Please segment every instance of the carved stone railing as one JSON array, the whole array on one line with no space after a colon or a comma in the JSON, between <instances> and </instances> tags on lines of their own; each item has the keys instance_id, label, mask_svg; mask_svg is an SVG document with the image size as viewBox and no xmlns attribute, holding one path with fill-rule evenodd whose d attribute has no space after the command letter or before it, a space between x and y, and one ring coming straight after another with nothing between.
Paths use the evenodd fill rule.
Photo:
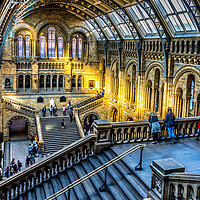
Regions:
<instances>
[{"instance_id":1,"label":"carved stone railing","mask_svg":"<svg viewBox=\"0 0 200 200\"><path fill-rule=\"evenodd\" d=\"M1 199L12 199L16 198L20 194L27 192L25 191L31 189L35 186L42 183L42 182L47 180L61 172L68 168L72 167L73 165L85 159L89 156L93 155L94 151L94 145L96 138L93 134L93 136L89 136L81 139L77 141L63 149L53 154L49 157L40 162L33 165L3 181L0 184L0 189Z\"/></svg>"},{"instance_id":2,"label":"carved stone railing","mask_svg":"<svg viewBox=\"0 0 200 200\"><path fill-rule=\"evenodd\" d=\"M32 107L21 103L15 100L5 97L2 98L2 103L4 103L4 107L7 109L20 113L27 115L31 117L35 117L35 115L39 113L39 110L36 110L36 109Z\"/></svg>"},{"instance_id":3,"label":"carved stone railing","mask_svg":"<svg viewBox=\"0 0 200 200\"><path fill-rule=\"evenodd\" d=\"M101 106L99 105L103 104L103 100L105 99L101 98L99 99L97 99L92 102L85 105L79 108L78 109L78 114L81 114L96 107Z\"/></svg>"},{"instance_id":4,"label":"carved stone railing","mask_svg":"<svg viewBox=\"0 0 200 200\"><path fill-rule=\"evenodd\" d=\"M123 143L136 142L152 140L152 137L150 132L149 123L147 120L142 121L138 121L116 122L110 122L106 120L95 120L94 123L94 131L96 134L99 151L106 146L109 146L113 144L119 143ZM198 129L197 125L199 118L200 117L190 117L186 118L179 118L175 120L175 133L177 137L177 138L193 136L197 133ZM159 139L167 139L168 135L167 129L164 123L161 119L160 122L162 132L159 135Z\"/></svg>"},{"instance_id":5,"label":"carved stone railing","mask_svg":"<svg viewBox=\"0 0 200 200\"><path fill-rule=\"evenodd\" d=\"M162 200L166 199L171 200L179 200L200 199L200 173L196 174L192 173L185 173L185 167L178 163L173 159L171 158L167 158L169 159L164 159L153 161L152 165L151 166L152 172L151 185L151 189L148 194L148 195L151 199L158 200Z\"/></svg>"},{"instance_id":6,"label":"carved stone railing","mask_svg":"<svg viewBox=\"0 0 200 200\"><path fill-rule=\"evenodd\" d=\"M78 114L78 108L74 108L74 116L76 123L77 126L79 131L80 135L82 138L85 137L85 133L84 133L82 125Z\"/></svg>"}]
</instances>

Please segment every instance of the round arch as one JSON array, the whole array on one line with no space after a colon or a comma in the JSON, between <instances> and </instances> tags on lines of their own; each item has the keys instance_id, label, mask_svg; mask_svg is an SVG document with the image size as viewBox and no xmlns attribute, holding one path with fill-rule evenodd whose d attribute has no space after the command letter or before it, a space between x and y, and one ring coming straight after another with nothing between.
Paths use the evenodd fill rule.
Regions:
<instances>
[{"instance_id":1,"label":"round arch","mask_svg":"<svg viewBox=\"0 0 200 200\"><path fill-rule=\"evenodd\" d=\"M111 122L116 122L117 120L117 116L118 112L116 107L112 106L114 107L111 107L110 112L110 119L113 121Z\"/></svg>"},{"instance_id":2,"label":"round arch","mask_svg":"<svg viewBox=\"0 0 200 200\"><path fill-rule=\"evenodd\" d=\"M71 28L69 32L69 37L68 38L70 39L74 33L78 32L83 34L86 38L87 42L88 42L92 41L92 37L89 31L83 27L76 26L72 28Z\"/></svg>"},{"instance_id":3,"label":"round arch","mask_svg":"<svg viewBox=\"0 0 200 200\"><path fill-rule=\"evenodd\" d=\"M133 117L130 115L126 115L124 119L124 121L135 121Z\"/></svg>"},{"instance_id":4,"label":"round arch","mask_svg":"<svg viewBox=\"0 0 200 200\"><path fill-rule=\"evenodd\" d=\"M147 80L150 73L153 68L159 68L161 74L164 74L164 67L161 63L153 62L154 63L149 64L146 71L145 76L145 80Z\"/></svg>"}]
</instances>

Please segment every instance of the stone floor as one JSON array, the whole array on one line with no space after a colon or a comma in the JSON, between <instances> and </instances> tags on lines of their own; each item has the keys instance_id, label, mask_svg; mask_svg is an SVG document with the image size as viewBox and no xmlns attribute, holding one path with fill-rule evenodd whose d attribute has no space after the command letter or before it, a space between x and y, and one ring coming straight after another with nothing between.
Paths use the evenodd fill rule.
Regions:
<instances>
[{"instance_id":1,"label":"stone floor","mask_svg":"<svg viewBox=\"0 0 200 200\"><path fill-rule=\"evenodd\" d=\"M172 158L174 159L185 167L185 171L187 172L198 173L200 174L200 141L196 141L194 137L193 138L189 138L179 139L178 143L176 144L172 144L169 142L162 142L158 144L153 144L149 142L144 142L147 146L148 147L144 148L143 155L143 161L142 165L143 169L142 171L135 171L135 166L139 163L140 155L140 150L136 151L124 158L124 160L132 170L134 170L147 185L150 186L151 177L151 173L150 164L152 164L152 161L155 160L168 158ZM133 143L131 144L122 144L113 146L112 148L118 155L124 152L134 146L138 144L137 143Z\"/></svg>"}]
</instances>

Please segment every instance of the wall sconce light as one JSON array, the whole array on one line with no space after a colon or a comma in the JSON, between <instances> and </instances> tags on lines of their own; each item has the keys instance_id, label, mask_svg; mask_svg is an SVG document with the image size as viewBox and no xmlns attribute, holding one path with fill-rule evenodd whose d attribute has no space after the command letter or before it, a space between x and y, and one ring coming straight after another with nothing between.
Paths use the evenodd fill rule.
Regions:
<instances>
[{"instance_id":1,"label":"wall sconce light","mask_svg":"<svg viewBox=\"0 0 200 200\"><path fill-rule=\"evenodd\" d=\"M37 78L38 77L34 76L34 81L36 85L37 79Z\"/></svg>"}]
</instances>

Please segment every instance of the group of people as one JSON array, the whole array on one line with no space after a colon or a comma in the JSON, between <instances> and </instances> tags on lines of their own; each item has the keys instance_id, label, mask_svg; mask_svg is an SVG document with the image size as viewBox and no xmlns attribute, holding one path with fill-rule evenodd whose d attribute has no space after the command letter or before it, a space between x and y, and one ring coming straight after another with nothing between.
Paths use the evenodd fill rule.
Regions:
<instances>
[{"instance_id":1,"label":"group of people","mask_svg":"<svg viewBox=\"0 0 200 200\"><path fill-rule=\"evenodd\" d=\"M83 130L84 130L85 135L91 135L89 134L93 133L93 122L91 125L88 120L85 125Z\"/></svg>"},{"instance_id":2,"label":"group of people","mask_svg":"<svg viewBox=\"0 0 200 200\"><path fill-rule=\"evenodd\" d=\"M176 137L174 132L175 122L175 116L170 107L169 106L168 111L166 117L166 118L162 120L165 122L165 126L167 127L168 132L168 136L172 144L173 143L177 143ZM151 111L150 113L149 122L149 126L151 130L151 134L153 135L153 142L151 143L156 144L159 140L158 135L161 131L161 127L156 114L154 111Z\"/></svg>"},{"instance_id":3,"label":"group of people","mask_svg":"<svg viewBox=\"0 0 200 200\"><path fill-rule=\"evenodd\" d=\"M5 173L5 177L7 178L17 173L17 172L21 171L22 165L22 164L19 159L16 163L15 158L13 158L10 164L10 166L7 166Z\"/></svg>"},{"instance_id":4,"label":"group of people","mask_svg":"<svg viewBox=\"0 0 200 200\"><path fill-rule=\"evenodd\" d=\"M97 90L96 97L99 98L100 98L104 96L104 91L101 92L100 90L100 94Z\"/></svg>"},{"instance_id":5,"label":"group of people","mask_svg":"<svg viewBox=\"0 0 200 200\"><path fill-rule=\"evenodd\" d=\"M42 147L41 145L37 145L39 144L35 141L34 136L30 141L30 143L28 149L29 154L26 158L26 167L28 167L35 163L35 158L40 156L40 154L43 158L44 156L42 151Z\"/></svg>"}]
</instances>

